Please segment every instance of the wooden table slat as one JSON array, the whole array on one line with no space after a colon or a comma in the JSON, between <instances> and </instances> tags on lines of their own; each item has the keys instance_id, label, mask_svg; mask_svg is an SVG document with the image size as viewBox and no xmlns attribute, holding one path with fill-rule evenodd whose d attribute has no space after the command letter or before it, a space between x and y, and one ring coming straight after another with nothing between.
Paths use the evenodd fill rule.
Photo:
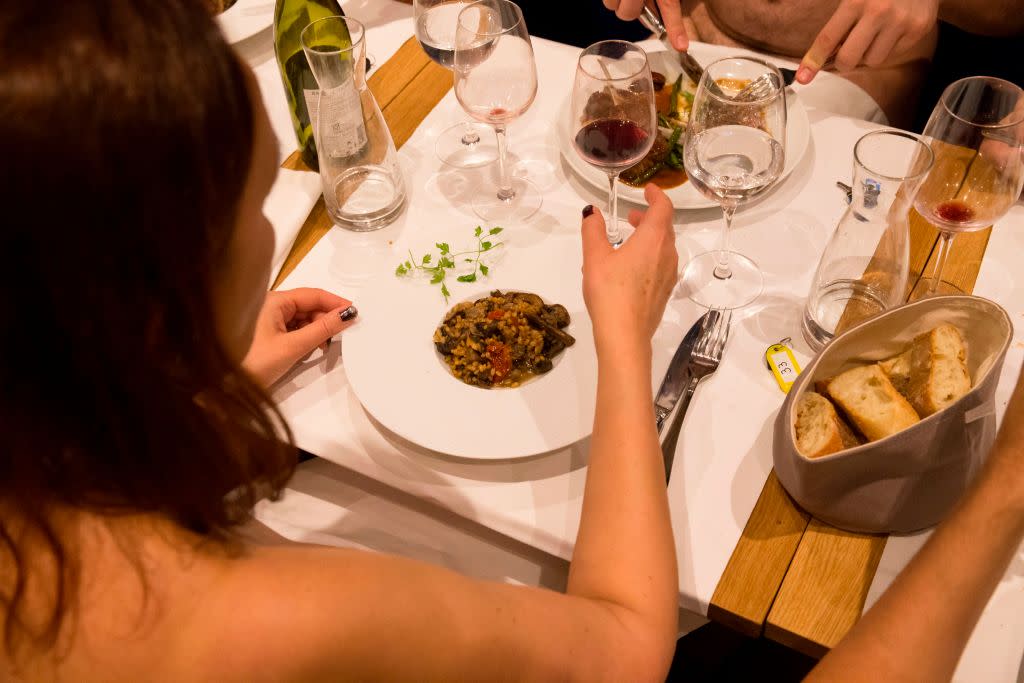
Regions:
<instances>
[{"instance_id":1,"label":"wooden table slat","mask_svg":"<svg viewBox=\"0 0 1024 683\"><path fill-rule=\"evenodd\" d=\"M753 638L761 634L770 609L810 518L807 514L792 502L774 473L771 472L712 598L708 613L709 617Z\"/></svg>"},{"instance_id":2,"label":"wooden table slat","mask_svg":"<svg viewBox=\"0 0 1024 683\"><path fill-rule=\"evenodd\" d=\"M765 636L813 657L821 657L842 638L858 619L886 542L886 536L858 534L837 529L813 518L805 532L765 625Z\"/></svg>"}]
</instances>

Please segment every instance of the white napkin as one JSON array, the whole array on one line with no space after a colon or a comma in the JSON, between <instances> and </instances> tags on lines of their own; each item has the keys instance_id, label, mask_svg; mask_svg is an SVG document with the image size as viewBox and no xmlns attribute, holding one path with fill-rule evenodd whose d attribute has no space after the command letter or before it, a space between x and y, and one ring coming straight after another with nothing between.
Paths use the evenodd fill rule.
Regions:
<instances>
[{"instance_id":1,"label":"white napkin","mask_svg":"<svg viewBox=\"0 0 1024 683\"><path fill-rule=\"evenodd\" d=\"M275 243L270 282L268 286L272 285L300 230L313 207L321 195L321 186L319 174L307 171L297 171L286 169L280 169L276 180L264 202L263 209L264 213L273 226L275 235Z\"/></svg>"}]
</instances>

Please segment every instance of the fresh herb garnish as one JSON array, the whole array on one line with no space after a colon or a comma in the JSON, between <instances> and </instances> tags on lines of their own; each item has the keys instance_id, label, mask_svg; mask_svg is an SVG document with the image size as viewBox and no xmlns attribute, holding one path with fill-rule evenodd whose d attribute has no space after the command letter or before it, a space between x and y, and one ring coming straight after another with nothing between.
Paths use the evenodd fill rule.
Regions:
<instances>
[{"instance_id":1,"label":"fresh herb garnish","mask_svg":"<svg viewBox=\"0 0 1024 683\"><path fill-rule=\"evenodd\" d=\"M398 265L394 274L399 277L413 274L418 271L430 276L430 284L440 284L442 295L447 303L451 294L446 285L446 279L449 273L455 270L458 257L464 257L461 262L472 264L473 270L455 276L457 281L465 283L476 282L478 274L486 277L489 273L489 267L481 261L482 255L504 244L502 241L493 242L488 239L499 234L504 230L500 227L493 227L485 233L481 226L477 226L473 232L477 242L476 248L463 251L452 252L450 245L444 242L434 244L438 251L436 260L431 253L424 254L418 261L409 251L409 259Z\"/></svg>"}]
</instances>

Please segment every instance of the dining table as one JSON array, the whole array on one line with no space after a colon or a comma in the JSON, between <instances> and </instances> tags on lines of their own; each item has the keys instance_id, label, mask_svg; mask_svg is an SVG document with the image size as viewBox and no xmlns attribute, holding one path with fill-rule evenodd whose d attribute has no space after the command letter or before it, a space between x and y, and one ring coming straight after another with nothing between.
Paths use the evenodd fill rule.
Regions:
<instances>
[{"instance_id":1,"label":"dining table","mask_svg":"<svg viewBox=\"0 0 1024 683\"><path fill-rule=\"evenodd\" d=\"M919 549L929 532L904 536L855 533L834 528L803 511L788 495L772 470L772 425L785 396L764 362L767 347L787 339L801 365L814 356L799 332L804 303L817 262L847 203L835 181L851 181L853 145L861 135L884 126L819 107L809 92L804 102L810 128L809 145L789 175L761 199L739 210L733 227L733 248L756 259L765 274L765 291L755 303L736 312L721 368L699 387L682 427L668 492L678 558L681 623L698 624L706 617L753 637L765 637L817 658L836 645ZM533 458L476 461L428 450L396 434L364 409L347 380L344 335L325 352L315 352L272 388L298 446L318 457L303 466L280 502L260 504L256 517L291 538L330 543L350 532L360 506L374 516L374 531L352 542L400 554L418 546L420 555L471 573L557 587L574 547L586 475L586 440ZM452 73L431 61L414 38L411 7L395 0L351 0L342 4L347 15L365 21L368 52L376 59L367 81L394 139L408 194L406 207L394 223L374 232L353 232L333 225L318 192L318 179L293 150L267 30L235 45L254 69L282 147L282 184L268 201L268 216L287 225L273 287L283 289L306 286L326 288L359 303L389 280L410 247L430 243L447 230L468 231L478 224L466 198L467 188L492 171L448 169L433 153L438 133L465 117L454 95ZM510 129L515 173L528 174L544 194L540 214L522 224L505 225L505 260L530 259L540 268L556 267L567 283L580 281L579 231L581 207L604 204L603 192L577 175L565 158L560 119L580 48L533 37L539 81L536 102ZM1019 266L1024 247L1024 206L1019 201L994 227L956 238L945 272L947 281L1005 307L1016 327L996 394L1000 419L1024 360L1024 288ZM960 663L956 680L1021 681L1024 667L1024 551L1022 547L986 609ZM671 299L653 341L652 389L657 387L684 332L704 312L678 292ZM680 263L714 246L722 214L714 209L685 209L673 214ZM911 281L930 275L935 263L937 230L914 213L910 216ZM401 311L360 309L360 316L401 315ZM548 254L575 254L552 266ZM799 85L789 97L803 98Z\"/></svg>"}]
</instances>

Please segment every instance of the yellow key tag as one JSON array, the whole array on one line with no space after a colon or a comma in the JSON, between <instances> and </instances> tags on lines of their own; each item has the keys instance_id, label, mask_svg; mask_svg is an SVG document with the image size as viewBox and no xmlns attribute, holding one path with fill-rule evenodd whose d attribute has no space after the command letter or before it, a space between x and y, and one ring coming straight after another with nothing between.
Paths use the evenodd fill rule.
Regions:
<instances>
[{"instance_id":1,"label":"yellow key tag","mask_svg":"<svg viewBox=\"0 0 1024 683\"><path fill-rule=\"evenodd\" d=\"M782 391L787 394L800 373L800 367L794 356L792 350L786 345L791 339L787 338L767 348L765 355L765 359Z\"/></svg>"}]
</instances>

